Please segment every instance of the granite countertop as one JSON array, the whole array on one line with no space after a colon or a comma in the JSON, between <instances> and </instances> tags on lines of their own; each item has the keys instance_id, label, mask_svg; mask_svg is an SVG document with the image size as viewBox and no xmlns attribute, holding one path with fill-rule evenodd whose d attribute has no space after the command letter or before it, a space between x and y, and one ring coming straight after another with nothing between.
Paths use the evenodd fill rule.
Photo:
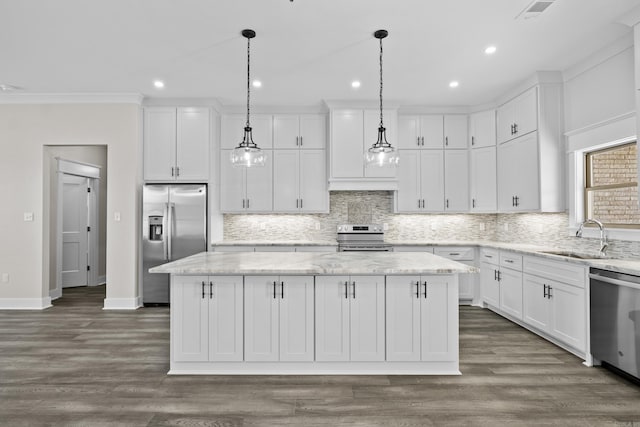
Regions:
<instances>
[{"instance_id":1,"label":"granite countertop","mask_svg":"<svg viewBox=\"0 0 640 427\"><path fill-rule=\"evenodd\" d=\"M337 241L299 240L266 241L262 240L238 240L234 241L220 241L211 243L211 247L222 246L337 246Z\"/></svg>"},{"instance_id":2,"label":"granite countertop","mask_svg":"<svg viewBox=\"0 0 640 427\"><path fill-rule=\"evenodd\" d=\"M478 272L477 268L427 253L409 252L402 253L386 252L317 252L313 253L297 252L256 252L249 255L245 253L203 252L186 258L151 268L150 273L196 274L287 275L295 274L314 275L382 275L405 274L453 274Z\"/></svg>"}]
</instances>

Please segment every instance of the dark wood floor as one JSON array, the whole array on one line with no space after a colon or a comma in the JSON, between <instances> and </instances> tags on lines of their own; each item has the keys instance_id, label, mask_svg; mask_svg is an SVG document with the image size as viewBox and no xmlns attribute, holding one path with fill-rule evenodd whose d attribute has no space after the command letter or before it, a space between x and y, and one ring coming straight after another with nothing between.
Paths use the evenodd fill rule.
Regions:
<instances>
[{"instance_id":1,"label":"dark wood floor","mask_svg":"<svg viewBox=\"0 0 640 427\"><path fill-rule=\"evenodd\" d=\"M131 312L102 311L104 287L65 290L62 298L54 302L54 307L44 311L0 311L0 424L14 426L72 425L83 426L122 425L148 426L338 426L510 425L640 426L640 388L603 369L584 367L579 359L487 310L469 307L460 308L461 376L168 376L168 308L146 308Z\"/></svg>"}]
</instances>

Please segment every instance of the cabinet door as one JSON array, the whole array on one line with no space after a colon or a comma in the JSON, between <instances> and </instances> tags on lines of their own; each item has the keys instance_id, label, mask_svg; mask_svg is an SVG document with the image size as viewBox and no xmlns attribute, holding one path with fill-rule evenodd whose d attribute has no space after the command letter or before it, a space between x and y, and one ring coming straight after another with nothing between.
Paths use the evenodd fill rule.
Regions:
<instances>
[{"instance_id":1,"label":"cabinet door","mask_svg":"<svg viewBox=\"0 0 640 427\"><path fill-rule=\"evenodd\" d=\"M351 280L349 292L351 293L350 327L350 343L351 361L385 361L385 302L384 298L385 276L353 276Z\"/></svg>"},{"instance_id":2,"label":"cabinet door","mask_svg":"<svg viewBox=\"0 0 640 427\"><path fill-rule=\"evenodd\" d=\"M275 115L273 118L273 147L277 149L281 148L290 149L297 149L300 145L299 117L296 115Z\"/></svg>"},{"instance_id":3,"label":"cabinet door","mask_svg":"<svg viewBox=\"0 0 640 427\"><path fill-rule=\"evenodd\" d=\"M221 150L220 161L220 208L222 212L243 212L246 206L245 177L245 167L236 167L232 165L230 160L231 150Z\"/></svg>"},{"instance_id":4,"label":"cabinet door","mask_svg":"<svg viewBox=\"0 0 640 427\"><path fill-rule=\"evenodd\" d=\"M396 197L396 210L399 212L418 212L422 211L421 172L421 150L400 150L400 165L398 168L398 188Z\"/></svg>"},{"instance_id":5,"label":"cabinet door","mask_svg":"<svg viewBox=\"0 0 640 427\"><path fill-rule=\"evenodd\" d=\"M497 108L496 115L497 143L502 143L510 140L516 137L513 126L515 123L515 109L514 102L511 101Z\"/></svg>"},{"instance_id":6,"label":"cabinet door","mask_svg":"<svg viewBox=\"0 0 640 427\"><path fill-rule=\"evenodd\" d=\"M512 102L514 102L516 131L515 136L519 137L534 131L537 129L537 120L538 116L537 111L537 88L534 87L521 95Z\"/></svg>"},{"instance_id":7,"label":"cabinet door","mask_svg":"<svg viewBox=\"0 0 640 427\"><path fill-rule=\"evenodd\" d=\"M481 293L483 302L493 307L498 308L500 307L500 285L496 278L497 278L497 269L498 267L490 263L482 262L480 269Z\"/></svg>"},{"instance_id":8,"label":"cabinet door","mask_svg":"<svg viewBox=\"0 0 640 427\"><path fill-rule=\"evenodd\" d=\"M314 361L314 276L282 276L280 280L280 312L279 347L280 361Z\"/></svg>"},{"instance_id":9,"label":"cabinet door","mask_svg":"<svg viewBox=\"0 0 640 427\"><path fill-rule=\"evenodd\" d=\"M471 149L470 171L471 170L470 184L471 202L471 212L495 212L497 208L497 193L496 146L490 146L488 147Z\"/></svg>"},{"instance_id":10,"label":"cabinet door","mask_svg":"<svg viewBox=\"0 0 640 427\"><path fill-rule=\"evenodd\" d=\"M207 361L209 346L208 340L209 330L208 313L209 309L208 288L208 276L173 276L171 287L171 344L173 348L172 358L176 361L192 362Z\"/></svg>"},{"instance_id":11,"label":"cabinet door","mask_svg":"<svg viewBox=\"0 0 640 427\"><path fill-rule=\"evenodd\" d=\"M273 210L276 212L297 212L299 208L299 201L300 197L299 186L299 150L273 150Z\"/></svg>"},{"instance_id":12,"label":"cabinet door","mask_svg":"<svg viewBox=\"0 0 640 427\"><path fill-rule=\"evenodd\" d=\"M177 178L180 180L208 180L209 175L210 119L210 112L208 108L178 108L177 113L177 143L176 154Z\"/></svg>"},{"instance_id":13,"label":"cabinet door","mask_svg":"<svg viewBox=\"0 0 640 427\"><path fill-rule=\"evenodd\" d=\"M475 293L475 286L476 274L472 273L466 274L462 273L458 275L459 289L459 299L468 301L474 299ZM475 266L474 261L458 261L464 264L471 266Z\"/></svg>"},{"instance_id":14,"label":"cabinet door","mask_svg":"<svg viewBox=\"0 0 640 427\"><path fill-rule=\"evenodd\" d=\"M523 211L534 211L540 209L540 187L537 131L512 141L516 146L517 157L516 162L518 175L515 178L518 185L517 193L516 210Z\"/></svg>"},{"instance_id":15,"label":"cabinet door","mask_svg":"<svg viewBox=\"0 0 640 427\"><path fill-rule=\"evenodd\" d=\"M350 301L348 292L349 276L316 276L315 296L316 329L315 341L316 361L349 361L349 349L350 341L349 317Z\"/></svg>"},{"instance_id":16,"label":"cabinet door","mask_svg":"<svg viewBox=\"0 0 640 427\"><path fill-rule=\"evenodd\" d=\"M299 120L300 126L300 136L301 138L299 147L305 149L326 149L326 132L327 128L325 115L301 115Z\"/></svg>"},{"instance_id":17,"label":"cabinet door","mask_svg":"<svg viewBox=\"0 0 640 427\"><path fill-rule=\"evenodd\" d=\"M500 309L504 312L518 319L522 320L522 273L517 271L505 268L500 269Z\"/></svg>"},{"instance_id":18,"label":"cabinet door","mask_svg":"<svg viewBox=\"0 0 640 427\"><path fill-rule=\"evenodd\" d=\"M419 133L419 118L415 116L398 116L398 149L416 149L421 147L421 136ZM402 162L401 158L400 162Z\"/></svg>"},{"instance_id":19,"label":"cabinet door","mask_svg":"<svg viewBox=\"0 0 640 427\"><path fill-rule=\"evenodd\" d=\"M246 115L234 114L232 115L224 115L221 120L221 148L226 149L232 149L238 146L243 140L244 132L244 128L246 124ZM272 148L272 119L271 115L252 115L250 118L252 130L253 140L261 149L268 149Z\"/></svg>"},{"instance_id":20,"label":"cabinet door","mask_svg":"<svg viewBox=\"0 0 640 427\"><path fill-rule=\"evenodd\" d=\"M487 111L472 114L469 119L470 135L470 142L471 148L478 148L492 146L496 146L496 121L495 110L489 110Z\"/></svg>"},{"instance_id":21,"label":"cabinet door","mask_svg":"<svg viewBox=\"0 0 640 427\"><path fill-rule=\"evenodd\" d=\"M546 289L547 281L539 277L526 274L523 277L523 321L532 326L542 331L549 332L550 324L550 305L546 296Z\"/></svg>"},{"instance_id":22,"label":"cabinet door","mask_svg":"<svg viewBox=\"0 0 640 427\"><path fill-rule=\"evenodd\" d=\"M331 176L335 178L362 178L364 174L363 131L363 110L337 110L332 112L331 135Z\"/></svg>"},{"instance_id":23,"label":"cabinet door","mask_svg":"<svg viewBox=\"0 0 640 427\"><path fill-rule=\"evenodd\" d=\"M273 159L273 155L272 150L265 150L267 157L265 165L261 167L254 167L246 168L246 184L247 212L271 212L273 209L273 187L272 183L273 175L272 171Z\"/></svg>"},{"instance_id":24,"label":"cabinet door","mask_svg":"<svg viewBox=\"0 0 640 427\"><path fill-rule=\"evenodd\" d=\"M560 340L576 349L582 351L586 351L586 314L585 289L553 281L549 281L550 290L551 318L551 334Z\"/></svg>"},{"instance_id":25,"label":"cabinet door","mask_svg":"<svg viewBox=\"0 0 640 427\"><path fill-rule=\"evenodd\" d=\"M176 152L176 108L149 108L144 110L144 178L147 180L175 180Z\"/></svg>"},{"instance_id":26,"label":"cabinet door","mask_svg":"<svg viewBox=\"0 0 640 427\"><path fill-rule=\"evenodd\" d=\"M299 195L301 202L300 211L305 212L329 212L329 194L327 189L326 168L326 150L308 150L306 149L299 152Z\"/></svg>"},{"instance_id":27,"label":"cabinet door","mask_svg":"<svg viewBox=\"0 0 640 427\"><path fill-rule=\"evenodd\" d=\"M441 149L444 147L444 120L442 115L420 116L420 128L421 138L423 138L423 143L421 144L421 148Z\"/></svg>"},{"instance_id":28,"label":"cabinet door","mask_svg":"<svg viewBox=\"0 0 640 427\"><path fill-rule=\"evenodd\" d=\"M419 361L421 352L420 335L420 319L421 293L419 276L387 276L386 289L386 361Z\"/></svg>"},{"instance_id":29,"label":"cabinet door","mask_svg":"<svg viewBox=\"0 0 640 427\"><path fill-rule=\"evenodd\" d=\"M380 118L380 114L379 110L364 110L363 133L363 151L362 155L364 158L364 152L367 150L377 141ZM391 110L384 110L385 123L387 140L392 146L397 148L397 140L394 136L397 135L397 126L394 119L396 112ZM386 166L382 167L376 166L365 167L364 174L365 177L382 178L396 177L397 166Z\"/></svg>"},{"instance_id":30,"label":"cabinet door","mask_svg":"<svg viewBox=\"0 0 640 427\"><path fill-rule=\"evenodd\" d=\"M445 210L449 212L465 212L469 210L469 162L467 150L445 150L444 155L445 161L444 168L445 176L444 180L445 188Z\"/></svg>"},{"instance_id":31,"label":"cabinet door","mask_svg":"<svg viewBox=\"0 0 640 427\"><path fill-rule=\"evenodd\" d=\"M210 289L205 289L205 299L209 297L209 361L243 361L243 276L209 276Z\"/></svg>"},{"instance_id":32,"label":"cabinet door","mask_svg":"<svg viewBox=\"0 0 640 427\"><path fill-rule=\"evenodd\" d=\"M278 292L279 276L244 276L244 308L245 326L244 337L245 361L278 361L279 357L278 335L279 331L279 298Z\"/></svg>"},{"instance_id":33,"label":"cabinet door","mask_svg":"<svg viewBox=\"0 0 640 427\"><path fill-rule=\"evenodd\" d=\"M457 337L458 325L458 315L457 308L458 298L457 287L449 283L454 280L455 276L422 276L423 294L421 313L421 361L452 361L458 359L458 341ZM424 286L426 282L426 298L424 294Z\"/></svg>"},{"instance_id":34,"label":"cabinet door","mask_svg":"<svg viewBox=\"0 0 640 427\"><path fill-rule=\"evenodd\" d=\"M420 168L421 190L424 208L423 211L434 212L440 212L444 211L444 154L443 150L425 150L420 153L421 161Z\"/></svg>"},{"instance_id":35,"label":"cabinet door","mask_svg":"<svg viewBox=\"0 0 640 427\"><path fill-rule=\"evenodd\" d=\"M466 149L468 146L467 137L468 139L468 117L465 115L444 115L444 134L445 148L450 149Z\"/></svg>"}]
</instances>

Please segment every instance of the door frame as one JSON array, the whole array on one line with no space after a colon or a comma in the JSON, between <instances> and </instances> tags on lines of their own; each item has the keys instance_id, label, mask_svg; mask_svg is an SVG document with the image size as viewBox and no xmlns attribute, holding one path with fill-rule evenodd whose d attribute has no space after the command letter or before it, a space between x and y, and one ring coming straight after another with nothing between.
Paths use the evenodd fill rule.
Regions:
<instances>
[{"instance_id":1,"label":"door frame","mask_svg":"<svg viewBox=\"0 0 640 427\"><path fill-rule=\"evenodd\" d=\"M99 194L100 166L56 157L57 163L58 184L57 185L57 211L56 234L56 281L55 288L51 290L50 294L55 298L62 296L62 254L63 232L63 177L65 174L83 177L88 179L89 187L91 190L88 194L89 199L88 206L88 224L92 231L88 237L88 264L90 268L88 275L88 286L96 286L101 284L98 274L99 256Z\"/></svg>"}]
</instances>

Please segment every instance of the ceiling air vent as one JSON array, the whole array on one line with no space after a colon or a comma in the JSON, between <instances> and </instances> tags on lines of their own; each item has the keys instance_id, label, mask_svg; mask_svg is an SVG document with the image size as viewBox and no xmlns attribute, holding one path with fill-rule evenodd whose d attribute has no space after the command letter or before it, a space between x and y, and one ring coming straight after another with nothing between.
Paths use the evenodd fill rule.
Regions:
<instances>
[{"instance_id":1,"label":"ceiling air vent","mask_svg":"<svg viewBox=\"0 0 640 427\"><path fill-rule=\"evenodd\" d=\"M535 0L527 6L524 10L517 15L515 19L529 19L534 18L538 16L546 10L549 6L555 2L555 0Z\"/></svg>"}]
</instances>

